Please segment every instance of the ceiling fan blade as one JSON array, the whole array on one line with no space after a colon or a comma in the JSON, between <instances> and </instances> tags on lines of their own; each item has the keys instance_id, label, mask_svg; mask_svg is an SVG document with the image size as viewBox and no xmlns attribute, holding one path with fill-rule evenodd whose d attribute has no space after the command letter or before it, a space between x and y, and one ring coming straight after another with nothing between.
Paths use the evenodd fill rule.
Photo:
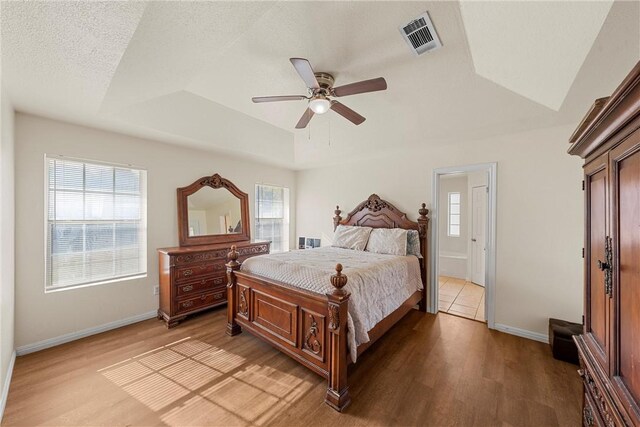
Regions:
<instances>
[{"instance_id":1,"label":"ceiling fan blade","mask_svg":"<svg viewBox=\"0 0 640 427\"><path fill-rule=\"evenodd\" d=\"M284 101L291 101L307 99L305 96L301 95L294 95L290 96L273 96L257 97L253 97L252 100L255 103L271 102Z\"/></svg>"},{"instance_id":2,"label":"ceiling fan blade","mask_svg":"<svg viewBox=\"0 0 640 427\"><path fill-rule=\"evenodd\" d=\"M331 103L331 109L337 113L341 115L356 125L359 125L365 121L365 117L362 116L353 110L341 103L337 101L333 100Z\"/></svg>"},{"instance_id":3,"label":"ceiling fan blade","mask_svg":"<svg viewBox=\"0 0 640 427\"><path fill-rule=\"evenodd\" d=\"M341 86L337 87L333 89L333 94L337 97L339 97L357 94L377 91L386 90L387 88L387 84L384 78L380 77L374 79L366 80Z\"/></svg>"},{"instance_id":4,"label":"ceiling fan blade","mask_svg":"<svg viewBox=\"0 0 640 427\"><path fill-rule=\"evenodd\" d=\"M314 112L309 108L308 107L300 119L296 126L296 129L303 129L307 126L311 119L314 115Z\"/></svg>"},{"instance_id":5,"label":"ceiling fan blade","mask_svg":"<svg viewBox=\"0 0 640 427\"><path fill-rule=\"evenodd\" d=\"M305 83L307 87L312 89L316 89L320 88L319 84L316 78L313 70L308 60L303 58L290 58L290 61L295 68L298 73Z\"/></svg>"}]
</instances>

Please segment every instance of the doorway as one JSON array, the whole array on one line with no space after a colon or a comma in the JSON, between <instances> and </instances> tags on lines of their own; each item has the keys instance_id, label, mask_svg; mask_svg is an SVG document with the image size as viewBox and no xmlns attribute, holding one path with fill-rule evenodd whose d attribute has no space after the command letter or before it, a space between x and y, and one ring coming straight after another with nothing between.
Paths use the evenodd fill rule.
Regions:
<instances>
[{"instance_id":1,"label":"doorway","mask_svg":"<svg viewBox=\"0 0 640 427\"><path fill-rule=\"evenodd\" d=\"M496 163L487 163L434 170L433 183L432 239L431 262L431 281L433 285L429 290L429 311L435 313L439 311L487 323L491 329L494 324L495 250Z\"/></svg>"}]
</instances>

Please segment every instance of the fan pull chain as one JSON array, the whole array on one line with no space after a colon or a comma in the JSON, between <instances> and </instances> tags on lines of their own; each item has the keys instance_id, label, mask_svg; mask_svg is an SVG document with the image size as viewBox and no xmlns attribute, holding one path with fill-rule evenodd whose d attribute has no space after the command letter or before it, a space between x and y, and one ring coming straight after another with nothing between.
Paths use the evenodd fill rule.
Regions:
<instances>
[{"instance_id":1,"label":"fan pull chain","mask_svg":"<svg viewBox=\"0 0 640 427\"><path fill-rule=\"evenodd\" d=\"M329 133L328 142L329 142L328 146L331 147L331 129L332 119L330 115L329 118Z\"/></svg>"}]
</instances>

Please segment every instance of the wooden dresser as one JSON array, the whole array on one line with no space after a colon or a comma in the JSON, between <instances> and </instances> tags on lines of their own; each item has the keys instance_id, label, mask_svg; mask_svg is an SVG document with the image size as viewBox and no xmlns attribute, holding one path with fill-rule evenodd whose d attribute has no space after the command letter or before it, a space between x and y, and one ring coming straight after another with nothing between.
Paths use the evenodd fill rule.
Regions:
<instances>
[{"instance_id":1,"label":"wooden dresser","mask_svg":"<svg viewBox=\"0 0 640 427\"><path fill-rule=\"evenodd\" d=\"M208 245L185 247L178 247L158 249L159 259L160 285L160 301L158 313L158 318L165 321L168 328L175 326L188 315L193 314L226 303L227 299L227 284L225 263L231 246L235 244L240 255L238 260L243 261L250 257L269 253L270 241L247 241L225 244Z\"/></svg>"},{"instance_id":2,"label":"wooden dresser","mask_svg":"<svg viewBox=\"0 0 640 427\"><path fill-rule=\"evenodd\" d=\"M584 334L574 337L578 347L581 366L579 372L584 381L583 426L640 426L640 420L640 61L607 101L596 104L571 139L569 153L584 158L585 224L584 274L585 278L584 315Z\"/></svg>"}]
</instances>

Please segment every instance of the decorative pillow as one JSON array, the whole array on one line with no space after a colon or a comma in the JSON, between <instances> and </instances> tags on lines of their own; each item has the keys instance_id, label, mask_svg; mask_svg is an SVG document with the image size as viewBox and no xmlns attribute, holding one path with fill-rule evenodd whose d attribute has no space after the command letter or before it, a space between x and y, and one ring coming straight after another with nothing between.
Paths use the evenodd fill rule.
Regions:
<instances>
[{"instance_id":1,"label":"decorative pillow","mask_svg":"<svg viewBox=\"0 0 640 427\"><path fill-rule=\"evenodd\" d=\"M339 225L336 229L335 232L332 246L342 248L364 251L371 232L372 228L368 227L350 226Z\"/></svg>"},{"instance_id":2,"label":"decorative pillow","mask_svg":"<svg viewBox=\"0 0 640 427\"><path fill-rule=\"evenodd\" d=\"M418 258L422 258L422 255L420 251L420 238L418 230L408 230L407 235L407 255L414 255L418 257Z\"/></svg>"},{"instance_id":3,"label":"decorative pillow","mask_svg":"<svg viewBox=\"0 0 640 427\"><path fill-rule=\"evenodd\" d=\"M385 229L387 228L379 228L371 231L368 242L366 247L366 251L384 254L407 256L407 245L408 239L407 234L407 230L399 228Z\"/></svg>"}]
</instances>

